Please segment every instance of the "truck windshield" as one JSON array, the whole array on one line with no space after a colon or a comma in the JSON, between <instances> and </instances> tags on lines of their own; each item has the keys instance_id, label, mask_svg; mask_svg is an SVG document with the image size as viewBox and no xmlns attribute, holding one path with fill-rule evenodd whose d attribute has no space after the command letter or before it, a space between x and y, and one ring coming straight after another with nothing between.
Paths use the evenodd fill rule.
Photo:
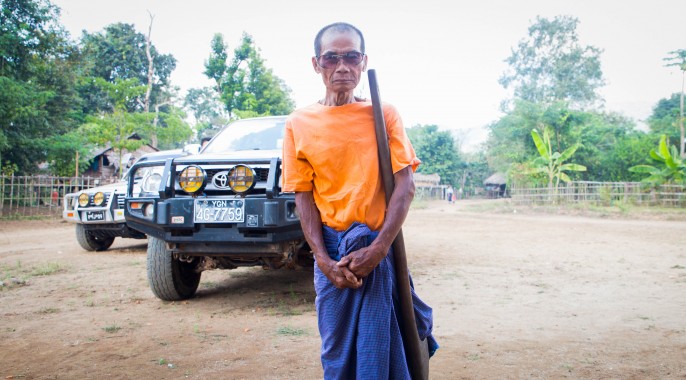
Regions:
<instances>
[{"instance_id":1,"label":"truck windshield","mask_svg":"<svg viewBox=\"0 0 686 380\"><path fill-rule=\"evenodd\" d=\"M281 118L246 119L233 122L227 126L213 138L203 151L203 153L218 153L230 151L249 150L274 150L281 149L282 145L285 122L285 117Z\"/></svg>"}]
</instances>

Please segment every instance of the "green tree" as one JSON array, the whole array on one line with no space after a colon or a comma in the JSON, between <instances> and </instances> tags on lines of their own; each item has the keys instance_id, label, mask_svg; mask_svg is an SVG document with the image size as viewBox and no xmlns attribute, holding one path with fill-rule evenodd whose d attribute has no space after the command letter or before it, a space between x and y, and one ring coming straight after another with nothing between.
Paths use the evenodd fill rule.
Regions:
<instances>
[{"instance_id":1,"label":"green tree","mask_svg":"<svg viewBox=\"0 0 686 380\"><path fill-rule=\"evenodd\" d=\"M113 108L112 112L88 116L85 124L80 127L80 131L86 136L89 142L101 147L112 147L121 161L124 151L132 152L139 148L144 142L142 140L128 139L132 134L142 129L151 122L154 114L148 113L135 113L127 111L127 106L145 94L146 86L140 85L138 79L134 78L126 79L117 79L112 83L97 77L96 82L108 96Z\"/></svg>"},{"instance_id":2,"label":"green tree","mask_svg":"<svg viewBox=\"0 0 686 380\"><path fill-rule=\"evenodd\" d=\"M650 157L654 160L663 163L661 167L646 165L638 165L631 168L630 170L637 173L648 174L642 181L656 185L667 183L686 184L686 161L681 158L675 146L668 144L666 135L662 135L657 149L650 150Z\"/></svg>"},{"instance_id":3,"label":"green tree","mask_svg":"<svg viewBox=\"0 0 686 380\"><path fill-rule=\"evenodd\" d=\"M149 85L149 63L146 50L148 46L148 41L145 35L136 31L132 24L116 23L106 26L102 32L90 33L84 32L81 38L82 72L83 77L101 78L109 82L124 80L136 79L140 84ZM169 78L176 65L176 60L171 54L161 54L153 44L149 46L154 68L152 88L150 96L150 105L163 102L165 88L170 86ZM87 100L84 105L87 114L109 109L96 108L102 106L103 100L95 97L97 95L104 96L103 92L88 93L92 88L87 85L91 83L86 79L81 93L83 98ZM137 103L127 104L127 112L144 110L144 101L142 97Z\"/></svg>"},{"instance_id":4,"label":"green tree","mask_svg":"<svg viewBox=\"0 0 686 380\"><path fill-rule=\"evenodd\" d=\"M663 60L667 61L666 67L678 67L682 72L682 86L680 96L680 111L679 118L680 138L679 142L680 150L680 158L686 158L686 140L684 124L684 88L686 81L686 50L682 49L669 52L670 56Z\"/></svg>"},{"instance_id":5,"label":"green tree","mask_svg":"<svg viewBox=\"0 0 686 380\"><path fill-rule=\"evenodd\" d=\"M233 59L228 63L227 47L221 34L215 34L211 43L211 51L209 59L205 63L205 75L209 78L215 80L217 89L220 93L220 97L231 119L259 116L289 114L294 108L294 102L290 97L290 90L281 79L274 75L271 69L267 68L257 49L251 36L244 32L240 45L234 51Z\"/></svg>"},{"instance_id":6,"label":"green tree","mask_svg":"<svg viewBox=\"0 0 686 380\"><path fill-rule=\"evenodd\" d=\"M514 97L536 103L550 103L565 101L573 107L584 107L593 105L601 99L597 91L604 83L600 62L601 49L591 46L583 46L579 43L576 29L579 23L579 19L569 16L558 16L551 20L539 17L528 29L528 38L521 40L510 56L505 61L509 66L508 70L502 75L499 82L506 88L514 87Z\"/></svg>"},{"instance_id":7,"label":"green tree","mask_svg":"<svg viewBox=\"0 0 686 380\"><path fill-rule=\"evenodd\" d=\"M551 141L551 129L544 126L543 137L534 129L531 133L532 139L539 153L539 157L534 160L529 170L529 174L536 174L541 173L546 175L548 180L548 187L551 189L558 189L560 180L566 182L572 182L566 172L573 171L585 171L586 167L578 164L568 163L564 163L574 155L580 144L576 144L566 149L562 153L554 150Z\"/></svg>"},{"instance_id":8,"label":"green tree","mask_svg":"<svg viewBox=\"0 0 686 380\"><path fill-rule=\"evenodd\" d=\"M189 90L184 100L184 105L186 109L190 110L195 122L194 128L199 138L206 137L210 137L217 133L221 128L228 123L228 119L224 113L216 91L208 87L204 88L197 88Z\"/></svg>"},{"instance_id":9,"label":"green tree","mask_svg":"<svg viewBox=\"0 0 686 380\"><path fill-rule=\"evenodd\" d=\"M417 155L422 162L417 172L428 174L436 173L440 175L442 183L457 186L460 182L460 178L458 174L462 169L462 162L453 137L448 131L439 131L437 125L417 125L407 130L408 136L412 143Z\"/></svg>"},{"instance_id":10,"label":"green tree","mask_svg":"<svg viewBox=\"0 0 686 380\"><path fill-rule=\"evenodd\" d=\"M660 99L654 107L651 114L647 120L650 132L658 136L665 134L670 141L678 141L680 137L680 133L678 124L678 120L680 116L680 93L674 93L668 98Z\"/></svg>"},{"instance_id":11,"label":"green tree","mask_svg":"<svg viewBox=\"0 0 686 380\"><path fill-rule=\"evenodd\" d=\"M47 161L49 165L51 173L58 176L74 176L76 172L77 158L78 160L78 174L82 173L88 168L89 156L92 146L85 135L77 130L75 130L65 134L52 136L45 141L45 146L47 146Z\"/></svg>"},{"instance_id":12,"label":"green tree","mask_svg":"<svg viewBox=\"0 0 686 380\"><path fill-rule=\"evenodd\" d=\"M27 174L36 170L36 164L45 160L47 153L46 138L68 132L78 126L74 116L75 106L78 102L73 88L76 80L75 65L75 46L70 42L68 34L58 22L60 10L46 0L0 0L0 166L5 167L7 162L21 174Z\"/></svg>"},{"instance_id":13,"label":"green tree","mask_svg":"<svg viewBox=\"0 0 686 380\"><path fill-rule=\"evenodd\" d=\"M156 116L158 121L152 123L155 130L156 136L159 142L157 148L162 149L173 149L182 147L191 137L193 133L192 129L185 120L186 116L182 109L174 106L166 107L165 112L159 112Z\"/></svg>"}]
</instances>

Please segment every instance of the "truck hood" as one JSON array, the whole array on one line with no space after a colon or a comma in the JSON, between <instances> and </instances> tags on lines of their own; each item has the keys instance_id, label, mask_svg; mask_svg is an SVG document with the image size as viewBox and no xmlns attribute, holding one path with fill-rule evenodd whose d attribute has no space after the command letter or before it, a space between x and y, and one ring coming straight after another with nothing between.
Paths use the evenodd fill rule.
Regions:
<instances>
[{"instance_id":1,"label":"truck hood","mask_svg":"<svg viewBox=\"0 0 686 380\"><path fill-rule=\"evenodd\" d=\"M113 190L120 192L124 192L126 191L127 183L126 181L119 181L121 182L117 182L100 186L82 190L82 192L89 193L95 193L99 191L105 192Z\"/></svg>"},{"instance_id":2,"label":"truck hood","mask_svg":"<svg viewBox=\"0 0 686 380\"><path fill-rule=\"evenodd\" d=\"M269 160L275 157L282 158L282 150L277 149L275 150L252 150L232 151L220 153L203 153L176 159L175 162L180 163L191 163L196 161L213 160L261 160L259 159Z\"/></svg>"}]
</instances>

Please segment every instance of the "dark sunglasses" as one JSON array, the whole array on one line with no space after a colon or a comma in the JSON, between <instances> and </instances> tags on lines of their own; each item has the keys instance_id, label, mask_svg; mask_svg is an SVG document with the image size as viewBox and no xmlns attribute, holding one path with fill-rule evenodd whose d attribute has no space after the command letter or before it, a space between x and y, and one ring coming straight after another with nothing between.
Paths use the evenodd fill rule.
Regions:
<instances>
[{"instance_id":1,"label":"dark sunglasses","mask_svg":"<svg viewBox=\"0 0 686 380\"><path fill-rule=\"evenodd\" d=\"M316 57L318 65L323 68L328 69L335 68L338 64L341 59L348 65L357 65L361 63L365 55L365 54L356 51L352 51L342 54L329 54L329 53L322 55Z\"/></svg>"}]
</instances>

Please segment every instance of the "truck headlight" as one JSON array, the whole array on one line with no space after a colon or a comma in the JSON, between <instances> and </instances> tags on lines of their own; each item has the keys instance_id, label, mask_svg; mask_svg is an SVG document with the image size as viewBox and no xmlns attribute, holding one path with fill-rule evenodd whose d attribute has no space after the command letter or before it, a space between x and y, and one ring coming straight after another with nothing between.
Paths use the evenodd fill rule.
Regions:
<instances>
[{"instance_id":1,"label":"truck headlight","mask_svg":"<svg viewBox=\"0 0 686 380\"><path fill-rule=\"evenodd\" d=\"M78 203L80 207L85 207L88 205L89 201L89 195L86 193L81 193L78 198Z\"/></svg>"},{"instance_id":2,"label":"truck headlight","mask_svg":"<svg viewBox=\"0 0 686 380\"><path fill-rule=\"evenodd\" d=\"M151 172L146 176L144 177L141 186L142 191L146 193L154 193L158 191L162 180L162 174L155 172Z\"/></svg>"},{"instance_id":3,"label":"truck headlight","mask_svg":"<svg viewBox=\"0 0 686 380\"><path fill-rule=\"evenodd\" d=\"M98 192L94 195L93 200L94 204L97 206L102 206L105 200L105 196L104 193L100 192Z\"/></svg>"},{"instance_id":4,"label":"truck headlight","mask_svg":"<svg viewBox=\"0 0 686 380\"><path fill-rule=\"evenodd\" d=\"M133 181L133 185L132 196L135 197L147 196L151 194L156 194L159 190L160 184L162 181L162 175L164 170L164 166L143 166L136 169L129 178L129 182Z\"/></svg>"},{"instance_id":5,"label":"truck headlight","mask_svg":"<svg viewBox=\"0 0 686 380\"><path fill-rule=\"evenodd\" d=\"M190 165L181 171L179 175L178 180L180 187L186 192L190 194L195 193L199 191L204 187L205 183L206 176L204 170L199 167L194 165Z\"/></svg>"},{"instance_id":6,"label":"truck headlight","mask_svg":"<svg viewBox=\"0 0 686 380\"><path fill-rule=\"evenodd\" d=\"M237 165L231 169L228 174L228 181L229 185L233 191L239 194L246 193L254 187L255 183L255 174L253 170L249 167L245 165Z\"/></svg>"}]
</instances>

